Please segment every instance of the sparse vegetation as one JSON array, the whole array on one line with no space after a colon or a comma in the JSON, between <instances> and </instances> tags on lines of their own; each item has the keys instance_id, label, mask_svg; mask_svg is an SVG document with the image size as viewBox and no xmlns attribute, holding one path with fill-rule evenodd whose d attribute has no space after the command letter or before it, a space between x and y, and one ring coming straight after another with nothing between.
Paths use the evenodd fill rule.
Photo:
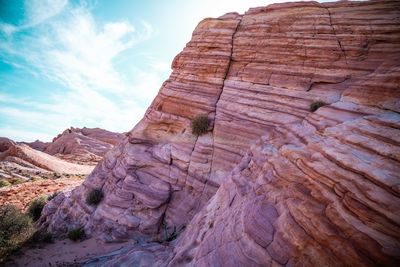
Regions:
<instances>
[{"instance_id":1,"label":"sparse vegetation","mask_svg":"<svg viewBox=\"0 0 400 267\"><path fill-rule=\"evenodd\" d=\"M12 251L16 249L30 237L33 232L33 228L31 224L31 219L25 214L24 214L12 205L5 205L0 207L0 261Z\"/></svg>"},{"instance_id":2,"label":"sparse vegetation","mask_svg":"<svg viewBox=\"0 0 400 267\"><path fill-rule=\"evenodd\" d=\"M103 198L103 194L101 190L102 189L94 189L90 191L86 198L86 200L87 204L96 206L97 205L100 203Z\"/></svg>"},{"instance_id":3,"label":"sparse vegetation","mask_svg":"<svg viewBox=\"0 0 400 267\"><path fill-rule=\"evenodd\" d=\"M28 212L29 216L33 219L31 220L36 221L40 218L42 210L47 202L47 198L43 196L35 199L31 202L28 208Z\"/></svg>"},{"instance_id":4,"label":"sparse vegetation","mask_svg":"<svg viewBox=\"0 0 400 267\"><path fill-rule=\"evenodd\" d=\"M198 115L192 120L191 125L192 133L195 135L202 135L206 133L207 133L210 121L209 120L207 116L203 115Z\"/></svg>"},{"instance_id":5,"label":"sparse vegetation","mask_svg":"<svg viewBox=\"0 0 400 267\"><path fill-rule=\"evenodd\" d=\"M85 233L83 228L81 227L73 229L71 229L68 233L68 238L75 242L79 240L83 240L85 237Z\"/></svg>"},{"instance_id":6,"label":"sparse vegetation","mask_svg":"<svg viewBox=\"0 0 400 267\"><path fill-rule=\"evenodd\" d=\"M14 178L11 179L10 182L12 185L16 185L21 184L25 182L25 180L22 180L24 179L14 177Z\"/></svg>"},{"instance_id":7,"label":"sparse vegetation","mask_svg":"<svg viewBox=\"0 0 400 267\"><path fill-rule=\"evenodd\" d=\"M7 205L0 206L0 265L5 258L10 254L25 246L39 246L43 243L53 243L53 236L51 233L39 231L35 231L35 229L32 224L32 220L28 214L18 210L15 206L7 204Z\"/></svg>"},{"instance_id":8,"label":"sparse vegetation","mask_svg":"<svg viewBox=\"0 0 400 267\"><path fill-rule=\"evenodd\" d=\"M34 176L30 178L30 181L33 182L40 180L42 178L35 176Z\"/></svg>"},{"instance_id":9,"label":"sparse vegetation","mask_svg":"<svg viewBox=\"0 0 400 267\"><path fill-rule=\"evenodd\" d=\"M328 104L322 101L316 101L310 104L310 110L311 112L315 112L317 110L321 107L326 105Z\"/></svg>"},{"instance_id":10,"label":"sparse vegetation","mask_svg":"<svg viewBox=\"0 0 400 267\"><path fill-rule=\"evenodd\" d=\"M3 187L5 187L11 185L11 183L10 183L6 180L5 179L1 179L0 182L0 188Z\"/></svg>"},{"instance_id":11,"label":"sparse vegetation","mask_svg":"<svg viewBox=\"0 0 400 267\"><path fill-rule=\"evenodd\" d=\"M171 231L164 223L164 229L163 233L160 232L153 240L153 242L161 243L170 242L176 239L180 233L184 230L186 226L184 225L181 226L179 230L178 230L175 225Z\"/></svg>"},{"instance_id":12,"label":"sparse vegetation","mask_svg":"<svg viewBox=\"0 0 400 267\"><path fill-rule=\"evenodd\" d=\"M42 243L53 243L54 241L54 237L52 233L40 231L36 231L31 237L29 241L29 243L33 244Z\"/></svg>"},{"instance_id":13,"label":"sparse vegetation","mask_svg":"<svg viewBox=\"0 0 400 267\"><path fill-rule=\"evenodd\" d=\"M47 200L50 201L51 200L57 196L59 196L57 195L61 193L59 192L55 192L52 194L47 196Z\"/></svg>"},{"instance_id":14,"label":"sparse vegetation","mask_svg":"<svg viewBox=\"0 0 400 267\"><path fill-rule=\"evenodd\" d=\"M47 200L49 201L55 198L60 192L55 192L47 196Z\"/></svg>"}]
</instances>

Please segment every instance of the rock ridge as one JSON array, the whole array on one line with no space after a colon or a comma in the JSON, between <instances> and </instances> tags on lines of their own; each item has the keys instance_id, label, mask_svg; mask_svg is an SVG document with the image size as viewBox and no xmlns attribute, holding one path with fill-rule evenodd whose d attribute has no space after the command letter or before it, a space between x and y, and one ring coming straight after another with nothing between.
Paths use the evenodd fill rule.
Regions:
<instances>
[{"instance_id":1,"label":"rock ridge","mask_svg":"<svg viewBox=\"0 0 400 267\"><path fill-rule=\"evenodd\" d=\"M31 143L24 143L31 147L38 150L57 157L72 163L87 165L95 165L100 161L107 151L111 149L114 146L118 144L119 140L123 139L123 134L112 132L98 128L77 128L71 127L53 138L52 142L45 143L38 140Z\"/></svg>"}]
</instances>

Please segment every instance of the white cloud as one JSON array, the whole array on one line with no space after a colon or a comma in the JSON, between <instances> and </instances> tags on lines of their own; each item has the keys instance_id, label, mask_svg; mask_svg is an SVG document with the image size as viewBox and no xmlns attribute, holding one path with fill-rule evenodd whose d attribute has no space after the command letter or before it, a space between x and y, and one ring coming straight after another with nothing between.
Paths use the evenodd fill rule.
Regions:
<instances>
[{"instance_id":1,"label":"white cloud","mask_svg":"<svg viewBox=\"0 0 400 267\"><path fill-rule=\"evenodd\" d=\"M11 34L5 42L0 42L0 56L5 54L7 59L14 58L11 62L15 67L20 67L38 77L44 77L54 82L62 85L69 90L62 91L43 88L49 92L49 97L44 101L28 99L16 99L0 93L0 102L19 105L19 107L0 107L0 116L16 122L26 122L26 139L47 138L43 141L50 141L49 136L53 136L70 126L83 127L100 127L114 131L126 131L132 128L144 114L146 108L140 101L150 102L157 92L167 69L164 63L155 63L146 71L131 67L122 74L118 70L115 62L118 57L127 50L132 48L138 43L146 40L151 37L154 31L151 25L142 21L136 27L126 20L111 22L99 25L85 6L73 7L61 1L56 1L53 7L44 8L41 3L32 2L30 16L26 25L30 25L31 34L19 36L18 42L12 35L19 30L7 30ZM19 138L24 130L13 130L0 126L0 136L7 136ZM45 135L32 131L39 122L50 134ZM41 14L48 12L48 15Z\"/></svg>"},{"instance_id":2,"label":"white cloud","mask_svg":"<svg viewBox=\"0 0 400 267\"><path fill-rule=\"evenodd\" d=\"M68 0L28 0L30 1L25 1L26 19L25 23L23 25L24 28L28 27L32 27L37 25L47 20L48 19L53 17L60 13L68 5Z\"/></svg>"},{"instance_id":3,"label":"white cloud","mask_svg":"<svg viewBox=\"0 0 400 267\"><path fill-rule=\"evenodd\" d=\"M135 43L145 40L149 35L148 28L143 32L137 32L133 26L128 22L118 22L108 23L99 29L91 14L85 8L77 8L72 10L65 15L63 20L57 21L51 24L49 29L48 38L42 36L34 40L47 50L44 54L36 55L27 58L31 60L32 65L36 66L46 75L72 89L77 90L102 90L123 91L127 89L126 84L114 67L113 62L114 58L124 51L132 47ZM26 54L32 54L30 51Z\"/></svg>"},{"instance_id":4,"label":"white cloud","mask_svg":"<svg viewBox=\"0 0 400 267\"><path fill-rule=\"evenodd\" d=\"M18 28L14 26L6 23L1 23L0 21L0 32L4 33L7 36L9 36L13 34L17 29Z\"/></svg>"}]
</instances>

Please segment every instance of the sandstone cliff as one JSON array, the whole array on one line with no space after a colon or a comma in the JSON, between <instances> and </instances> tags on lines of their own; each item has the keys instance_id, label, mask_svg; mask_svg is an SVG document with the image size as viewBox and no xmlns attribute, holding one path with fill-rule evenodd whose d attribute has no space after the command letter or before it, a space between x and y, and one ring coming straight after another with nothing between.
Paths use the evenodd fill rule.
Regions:
<instances>
[{"instance_id":1,"label":"sandstone cliff","mask_svg":"<svg viewBox=\"0 0 400 267\"><path fill-rule=\"evenodd\" d=\"M400 264L400 61L400 2L395 1L325 3L305 2L273 5L251 9L243 15L230 13L216 19L205 19L197 26L190 41L172 64L173 71L139 124L132 129L120 144L110 151L80 187L68 194L61 194L46 206L40 221L42 227L61 235L74 227L83 226L88 235L110 240L134 238L141 242L133 250L108 258L107 266L133 265L250 266L395 266ZM191 135L190 122L198 114L207 115L212 122L207 134L198 137ZM162 245L150 242L159 232L186 227L176 241ZM85 203L85 196L92 188L101 188L106 197L96 208ZM316 100L328 103L313 112L308 108Z\"/></svg>"}]
</instances>

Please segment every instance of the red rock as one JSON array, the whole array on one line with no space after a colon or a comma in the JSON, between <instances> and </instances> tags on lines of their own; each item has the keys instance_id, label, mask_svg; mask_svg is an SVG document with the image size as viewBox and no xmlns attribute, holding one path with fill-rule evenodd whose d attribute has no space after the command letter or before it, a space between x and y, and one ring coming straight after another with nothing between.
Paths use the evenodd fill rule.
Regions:
<instances>
[{"instance_id":1,"label":"red rock","mask_svg":"<svg viewBox=\"0 0 400 267\"><path fill-rule=\"evenodd\" d=\"M81 165L71 163L52 156L40 151L35 150L24 144L14 144L13 146L9 147L9 149L0 154L0 161L7 162L12 162L17 164L18 168L22 167L28 167L32 169L36 169L40 171L50 171L59 173L78 174L89 174L93 170L93 166Z\"/></svg>"},{"instance_id":2,"label":"red rock","mask_svg":"<svg viewBox=\"0 0 400 267\"><path fill-rule=\"evenodd\" d=\"M176 266L377 266L396 266L400 264L400 221L399 152L400 142L399 87L400 27L398 1L328 3L306 2L279 4L253 9L242 15L230 13L217 19L204 19L195 30L192 39L172 63L173 71L141 121L122 142L108 153L82 185L63 198L51 202L45 215L41 219L41 226L61 235L74 226L83 226L89 235L109 240L117 240L129 237L145 242L160 233L163 224L170 228L188 225L176 241L170 244L170 257L161 265ZM212 123L208 134L197 137L191 134L190 120L201 113L207 115ZM102 188L105 198L96 208L85 203L86 194L93 188ZM141 248L139 244L136 250L117 257L119 265L130 258L139 260ZM308 108L314 101L323 101L328 104L311 113ZM165 257L156 249L154 261Z\"/></svg>"},{"instance_id":3,"label":"red rock","mask_svg":"<svg viewBox=\"0 0 400 267\"><path fill-rule=\"evenodd\" d=\"M112 132L98 128L72 128L66 130L61 134L54 138L52 142L47 144L43 152L47 153L68 161L75 163L90 165L94 165L101 160L104 154L121 141L125 135Z\"/></svg>"},{"instance_id":4,"label":"red rock","mask_svg":"<svg viewBox=\"0 0 400 267\"><path fill-rule=\"evenodd\" d=\"M15 142L9 139L4 137L0 137L0 153L5 151L7 150L11 147L15 145Z\"/></svg>"}]
</instances>

